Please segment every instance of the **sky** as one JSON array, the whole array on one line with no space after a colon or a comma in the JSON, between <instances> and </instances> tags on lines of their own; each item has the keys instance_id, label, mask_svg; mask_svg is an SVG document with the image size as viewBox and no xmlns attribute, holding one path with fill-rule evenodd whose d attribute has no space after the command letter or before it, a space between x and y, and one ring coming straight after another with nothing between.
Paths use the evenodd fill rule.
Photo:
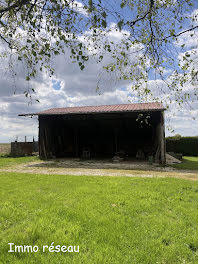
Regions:
<instances>
[{"instance_id":1,"label":"sky","mask_svg":"<svg viewBox=\"0 0 198 264\"><path fill-rule=\"evenodd\" d=\"M14 65L17 76L12 76L8 66L8 61L4 59L0 59L0 143L4 143L14 141L17 137L19 141L24 141L25 135L28 141L32 141L33 136L36 141L38 137L38 122L37 117L19 117L18 114L27 113L32 113L56 107L115 104L130 103L136 103L140 101L137 95L131 89L132 84L128 81L120 81L116 80L116 73L107 74L103 69L103 65L107 64L111 59L109 54L105 54L105 60L99 65L94 58L91 58L82 72L76 64L71 62L69 55L70 55L66 48L65 55L56 56L52 63L56 73L52 78L45 72L39 74L36 78L27 84L25 77L24 65L18 64ZM198 101L190 106L184 105L178 109L174 101L169 105L170 109L165 112L166 124L166 136L177 134L185 136L198 136L198 120L192 118L198 116ZM188 50L193 46L197 46L198 42L197 38L190 37L188 33L179 38L180 44L185 43ZM34 88L35 92L32 102L24 96L24 92L28 87ZM149 82L149 86L157 90L157 86L162 86L165 84L160 80L155 81L151 79ZM121 41L122 34L113 30L111 36L114 41ZM100 89L96 89L99 81ZM191 87L184 88L190 91ZM0 51L3 44L0 43ZM35 101L37 98L40 102ZM198 12L198 9L193 12Z\"/></svg>"}]
</instances>

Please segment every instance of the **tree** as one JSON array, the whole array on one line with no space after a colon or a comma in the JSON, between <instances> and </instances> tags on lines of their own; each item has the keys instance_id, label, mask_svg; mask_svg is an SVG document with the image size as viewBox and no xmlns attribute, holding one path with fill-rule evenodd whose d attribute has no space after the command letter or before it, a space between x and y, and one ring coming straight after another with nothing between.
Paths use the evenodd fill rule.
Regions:
<instances>
[{"instance_id":1,"label":"tree","mask_svg":"<svg viewBox=\"0 0 198 264\"><path fill-rule=\"evenodd\" d=\"M183 137L179 134L175 134L172 138L177 139L181 139Z\"/></svg>"},{"instance_id":2,"label":"tree","mask_svg":"<svg viewBox=\"0 0 198 264\"><path fill-rule=\"evenodd\" d=\"M82 71L91 55L95 57L99 64L104 58L104 54L109 53L113 61L104 67L106 71L111 72L117 70L117 78L131 81L133 90L140 96L155 96L149 83L149 79L162 80L166 84L160 86L158 93L166 93L169 88L168 99L177 101L180 105L183 101L197 100L198 63L197 54L197 47L186 47L185 42L181 42L181 37L189 34L191 38L195 37L198 27L198 14L194 12L196 1L190 0L120 0L119 4L106 0L81 0L81 2L74 0L5 0L0 2L0 38L4 44L5 49L1 54L2 58L10 55L27 66L27 81L36 76L38 72L47 69L52 75L55 71L51 62L53 57L70 50L71 60L76 62ZM118 43L110 38L112 31L118 31L122 36L122 40ZM193 92L182 88L189 84L193 87Z\"/></svg>"}]
</instances>

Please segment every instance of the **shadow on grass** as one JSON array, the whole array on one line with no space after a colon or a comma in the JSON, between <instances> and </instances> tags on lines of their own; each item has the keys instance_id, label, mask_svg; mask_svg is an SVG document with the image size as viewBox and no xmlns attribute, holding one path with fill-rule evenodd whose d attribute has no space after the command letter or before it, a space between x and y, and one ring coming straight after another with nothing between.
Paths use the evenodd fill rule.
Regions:
<instances>
[{"instance_id":1,"label":"shadow on grass","mask_svg":"<svg viewBox=\"0 0 198 264\"><path fill-rule=\"evenodd\" d=\"M11 157L10 153L0 153L0 158L10 158Z\"/></svg>"},{"instance_id":2,"label":"shadow on grass","mask_svg":"<svg viewBox=\"0 0 198 264\"><path fill-rule=\"evenodd\" d=\"M181 164L177 164L173 165L174 168L182 170L198 170L198 157L188 157L184 158L182 163ZM190 159L195 159L193 160Z\"/></svg>"}]
</instances>

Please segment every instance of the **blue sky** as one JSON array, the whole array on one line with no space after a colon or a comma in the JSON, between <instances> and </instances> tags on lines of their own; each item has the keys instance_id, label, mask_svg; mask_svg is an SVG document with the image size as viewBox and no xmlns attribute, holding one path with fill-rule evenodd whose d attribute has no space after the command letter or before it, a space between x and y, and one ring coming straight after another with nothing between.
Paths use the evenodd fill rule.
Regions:
<instances>
[{"instance_id":1,"label":"blue sky","mask_svg":"<svg viewBox=\"0 0 198 264\"><path fill-rule=\"evenodd\" d=\"M103 64L97 64L95 59L90 59L85 69L82 72L77 65L71 62L69 52L66 48L66 54L58 56L54 59L53 63L56 73L51 79L48 74L43 72L34 80L30 81L30 86L34 88L36 92L33 96L34 99L39 99L40 103L34 101L31 103L26 99L23 93L27 87L23 66L16 65L17 76L14 82L10 75L9 71L5 70L6 61L0 60L0 142L9 142L15 140L16 136L22 141L26 135L28 140L32 140L33 135L37 140L38 134L38 121L36 117L32 118L26 117L17 117L21 113L29 113L36 112L50 108L58 107L113 104L135 102L140 102L137 94L131 89L132 85L129 81L117 81L115 73L107 74L103 69L103 65L111 61L110 54L105 54L105 58ZM174 100L169 104L170 110L166 112L166 135L171 135L169 127L174 130L174 134L178 133L185 136L193 136L198 135L198 120L193 120L193 116L198 116L198 103L197 101L189 106L185 105L178 108ZM186 45L185 50L191 50L193 44L197 49L197 35L194 39L187 34L179 39L180 44L185 43ZM158 87L163 87L164 83L157 78L156 82L151 74L148 84L152 90L159 92ZM112 31L111 38L119 43L122 38L121 32ZM118 8L118 1L107 1L114 8ZM168 92L164 86L165 94L159 94L162 100L167 96ZM187 85L185 88L187 91L191 91L191 87ZM100 79L100 87L99 92L96 88ZM194 6L194 12L198 12L198 8ZM152 100L145 97L145 101ZM110 18L109 24L113 21ZM127 15L125 10L122 11Z\"/></svg>"},{"instance_id":2,"label":"blue sky","mask_svg":"<svg viewBox=\"0 0 198 264\"><path fill-rule=\"evenodd\" d=\"M61 88L61 82L58 80L52 80L52 86L54 90L60 90Z\"/></svg>"}]
</instances>

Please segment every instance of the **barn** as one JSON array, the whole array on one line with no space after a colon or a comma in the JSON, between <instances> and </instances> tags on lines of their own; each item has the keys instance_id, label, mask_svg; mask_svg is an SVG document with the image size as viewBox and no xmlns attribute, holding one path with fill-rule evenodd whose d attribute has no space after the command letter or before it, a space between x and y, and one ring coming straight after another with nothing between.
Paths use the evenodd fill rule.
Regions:
<instances>
[{"instance_id":1,"label":"barn","mask_svg":"<svg viewBox=\"0 0 198 264\"><path fill-rule=\"evenodd\" d=\"M104 158L111 158L115 156L121 156L127 159L148 159L148 157L152 157L161 164L165 164L165 150L164 108L161 103L154 102L154 103L125 104L75 107L55 108L36 113L19 115L22 116L28 116L38 115L39 125L39 154L41 159L69 157Z\"/></svg>"}]
</instances>

